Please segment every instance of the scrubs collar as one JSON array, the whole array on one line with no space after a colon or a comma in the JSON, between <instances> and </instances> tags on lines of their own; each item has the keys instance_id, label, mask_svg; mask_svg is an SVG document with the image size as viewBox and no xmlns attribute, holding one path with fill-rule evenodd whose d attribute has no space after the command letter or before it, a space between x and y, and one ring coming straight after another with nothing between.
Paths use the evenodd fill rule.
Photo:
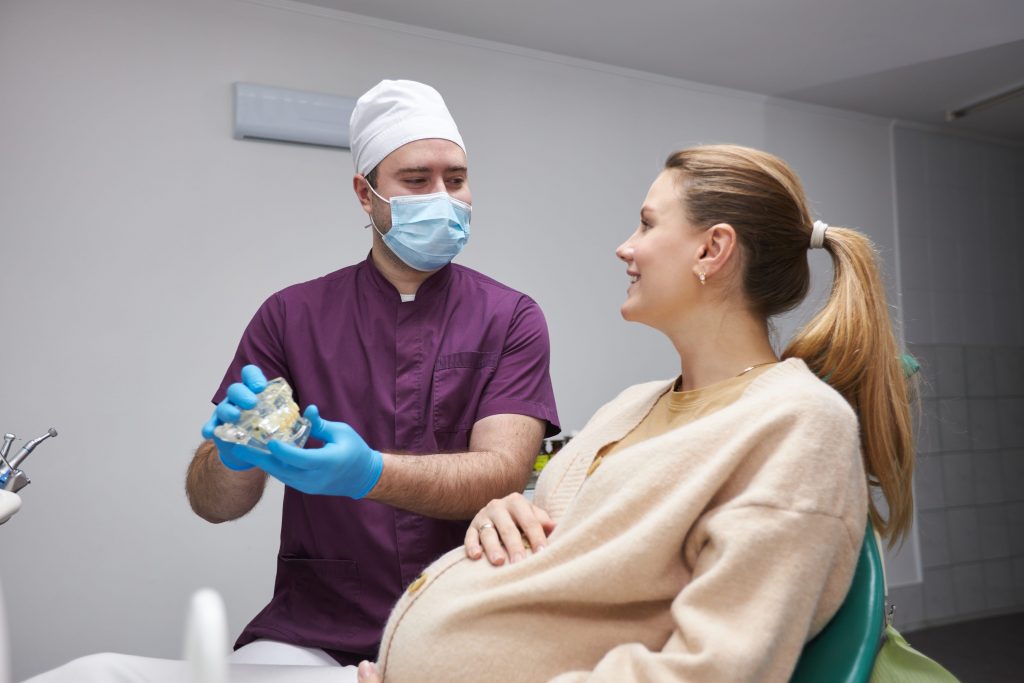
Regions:
<instances>
[{"instance_id":1,"label":"scrubs collar","mask_svg":"<svg viewBox=\"0 0 1024 683\"><path fill-rule=\"evenodd\" d=\"M429 276L420 286L417 291L415 301L406 303L408 305L429 300L446 289L451 277L453 264L449 263ZM362 265L364 270L368 272L371 281L376 288L383 293L391 295L396 301L400 301L400 294L393 284L381 273L374 262L371 249Z\"/></svg>"}]
</instances>

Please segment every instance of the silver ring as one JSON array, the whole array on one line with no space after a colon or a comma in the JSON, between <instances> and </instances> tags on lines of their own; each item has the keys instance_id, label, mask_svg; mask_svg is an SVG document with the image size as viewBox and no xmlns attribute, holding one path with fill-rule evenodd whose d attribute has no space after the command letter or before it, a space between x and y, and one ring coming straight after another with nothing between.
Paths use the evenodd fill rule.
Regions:
<instances>
[{"instance_id":1,"label":"silver ring","mask_svg":"<svg viewBox=\"0 0 1024 683\"><path fill-rule=\"evenodd\" d=\"M478 533L482 533L483 530L490 528L490 529L494 529L494 526L492 522L487 522L483 524L478 528Z\"/></svg>"}]
</instances>

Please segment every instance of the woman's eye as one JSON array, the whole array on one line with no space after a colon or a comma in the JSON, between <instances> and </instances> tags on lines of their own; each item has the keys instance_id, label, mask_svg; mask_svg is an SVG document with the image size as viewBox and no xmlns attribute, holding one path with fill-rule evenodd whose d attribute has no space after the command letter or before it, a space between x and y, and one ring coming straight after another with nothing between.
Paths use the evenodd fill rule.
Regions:
<instances>
[{"instance_id":1,"label":"woman's eye","mask_svg":"<svg viewBox=\"0 0 1024 683\"><path fill-rule=\"evenodd\" d=\"M640 226L640 228L641 232L645 232L651 228L651 224L648 223L644 221L641 221Z\"/></svg>"}]
</instances>

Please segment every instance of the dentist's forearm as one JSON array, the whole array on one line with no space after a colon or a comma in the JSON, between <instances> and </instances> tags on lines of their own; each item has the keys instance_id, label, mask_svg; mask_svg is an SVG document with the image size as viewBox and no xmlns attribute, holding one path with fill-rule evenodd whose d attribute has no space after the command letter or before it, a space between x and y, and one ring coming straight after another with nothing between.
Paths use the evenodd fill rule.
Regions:
<instances>
[{"instance_id":1,"label":"dentist's forearm","mask_svg":"<svg viewBox=\"0 0 1024 683\"><path fill-rule=\"evenodd\" d=\"M514 491L523 491L529 476L529 469L517 455L491 452L468 452L454 454L404 455L382 453L383 467L379 481L365 498L439 519L470 519L484 506L493 499L502 497Z\"/></svg>"},{"instance_id":2,"label":"dentist's forearm","mask_svg":"<svg viewBox=\"0 0 1024 683\"><path fill-rule=\"evenodd\" d=\"M497 414L480 419L474 425L469 444L469 452L425 455L400 455L383 453L383 466L379 480L366 498L436 518L469 520L490 501L524 489L544 435L545 422L537 418L515 414Z\"/></svg>"},{"instance_id":3,"label":"dentist's forearm","mask_svg":"<svg viewBox=\"0 0 1024 683\"><path fill-rule=\"evenodd\" d=\"M186 492L193 511L204 520L214 523L219 523L236 519L248 513L262 497L267 477L266 473L257 468L241 471L231 470L223 465L212 440L206 440L197 449L186 476Z\"/></svg>"}]
</instances>

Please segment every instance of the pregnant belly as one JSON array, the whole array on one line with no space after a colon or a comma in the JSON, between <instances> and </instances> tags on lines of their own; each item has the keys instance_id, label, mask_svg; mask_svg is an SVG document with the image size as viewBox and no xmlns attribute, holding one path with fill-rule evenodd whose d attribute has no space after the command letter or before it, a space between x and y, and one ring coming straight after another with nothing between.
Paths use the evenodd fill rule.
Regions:
<instances>
[{"instance_id":1,"label":"pregnant belly","mask_svg":"<svg viewBox=\"0 0 1024 683\"><path fill-rule=\"evenodd\" d=\"M515 565L495 567L483 560L470 561L458 547L427 568L419 581L413 583L397 604L385 629L379 660L387 683L412 683L420 681L472 682L487 681L545 681L565 671L592 669L610 649L624 642L646 642L651 647L660 648L671 629L667 605L647 604L640 614L634 605L599 600L581 578L557 570L559 555L550 548Z\"/></svg>"}]
</instances>

